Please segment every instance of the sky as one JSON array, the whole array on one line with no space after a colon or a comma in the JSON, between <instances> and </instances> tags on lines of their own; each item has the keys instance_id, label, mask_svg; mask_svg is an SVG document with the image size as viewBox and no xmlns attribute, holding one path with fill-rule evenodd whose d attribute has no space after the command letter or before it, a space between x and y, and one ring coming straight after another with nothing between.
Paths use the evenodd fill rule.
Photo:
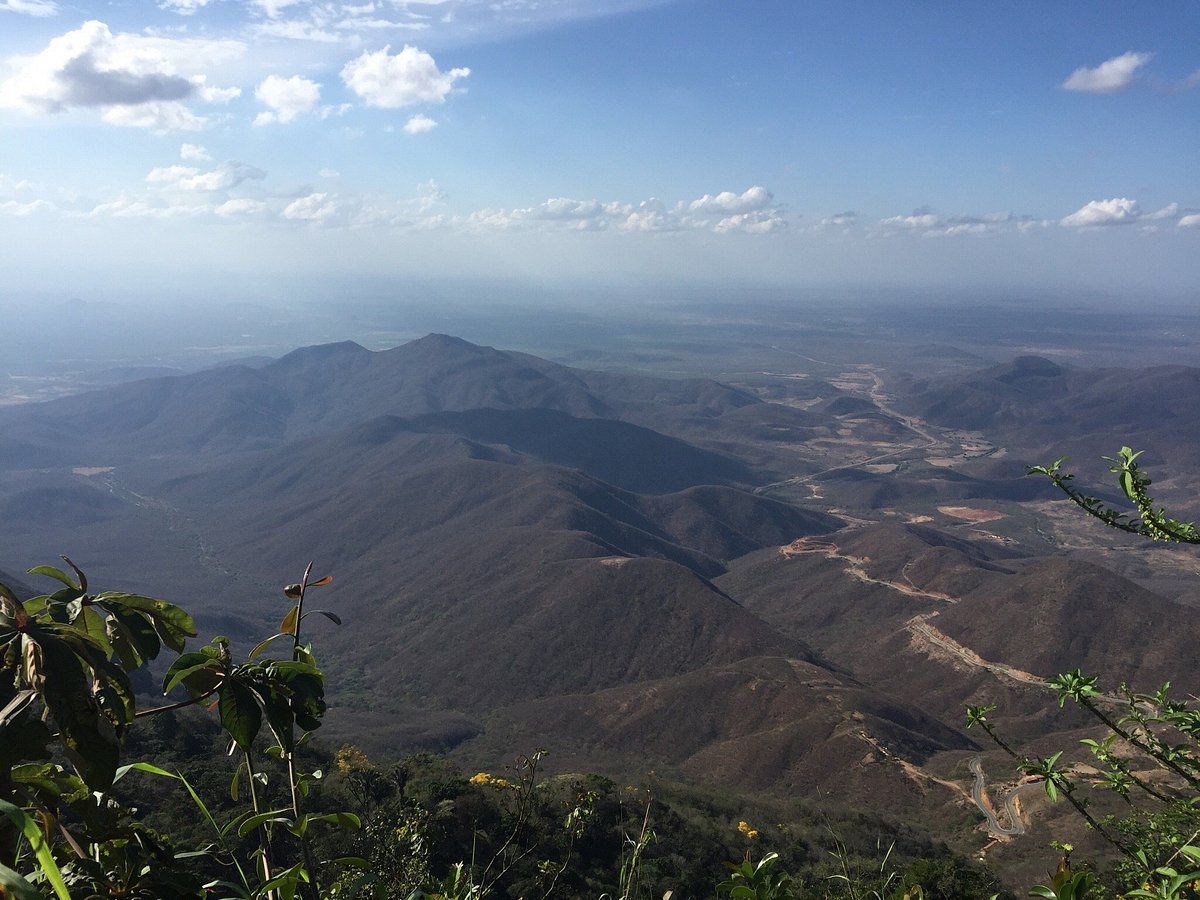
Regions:
<instances>
[{"instance_id":1,"label":"sky","mask_svg":"<svg viewBox=\"0 0 1200 900\"><path fill-rule=\"evenodd\" d=\"M360 279L492 278L518 284L701 284L756 287L892 285L966 291L984 288L1200 300L1200 3L1011 2L1006 4L747 0L163 0L159 2L0 1L0 304L24 294L76 296L251 294L263 283L328 286Z\"/></svg>"}]
</instances>

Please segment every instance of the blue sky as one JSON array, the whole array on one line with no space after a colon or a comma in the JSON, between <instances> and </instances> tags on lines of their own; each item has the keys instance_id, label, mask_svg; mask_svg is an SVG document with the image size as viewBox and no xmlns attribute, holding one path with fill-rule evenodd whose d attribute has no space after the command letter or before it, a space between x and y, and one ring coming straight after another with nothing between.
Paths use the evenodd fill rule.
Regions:
<instances>
[{"instance_id":1,"label":"blue sky","mask_svg":"<svg viewBox=\"0 0 1200 900\"><path fill-rule=\"evenodd\" d=\"M1200 5L1194 2L1010 4L735 2L731 0L165 0L160 3L0 0L0 257L8 292L204 291L250 278L470 276L549 282L716 282L759 286L889 284L969 289L987 286L1195 296L1200 268Z\"/></svg>"}]
</instances>

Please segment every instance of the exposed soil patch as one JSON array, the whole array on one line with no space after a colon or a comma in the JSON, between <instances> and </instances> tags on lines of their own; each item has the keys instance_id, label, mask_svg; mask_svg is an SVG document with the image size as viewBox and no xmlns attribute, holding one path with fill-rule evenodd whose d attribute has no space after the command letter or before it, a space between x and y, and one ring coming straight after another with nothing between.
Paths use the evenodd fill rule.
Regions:
<instances>
[{"instance_id":1,"label":"exposed soil patch","mask_svg":"<svg viewBox=\"0 0 1200 900\"><path fill-rule=\"evenodd\" d=\"M994 521L1005 518L1007 514L995 511L968 507L952 506L938 506L938 511L945 515L972 522L979 523Z\"/></svg>"}]
</instances>

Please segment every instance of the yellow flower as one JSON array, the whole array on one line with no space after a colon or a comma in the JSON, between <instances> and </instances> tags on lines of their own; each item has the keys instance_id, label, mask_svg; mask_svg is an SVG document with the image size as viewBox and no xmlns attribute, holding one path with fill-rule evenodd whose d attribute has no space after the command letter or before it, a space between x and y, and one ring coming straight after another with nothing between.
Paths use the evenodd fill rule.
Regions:
<instances>
[{"instance_id":1,"label":"yellow flower","mask_svg":"<svg viewBox=\"0 0 1200 900\"><path fill-rule=\"evenodd\" d=\"M754 828L745 820L740 820L738 823L738 830L750 840L757 838L759 834L758 830Z\"/></svg>"},{"instance_id":2,"label":"yellow flower","mask_svg":"<svg viewBox=\"0 0 1200 900\"><path fill-rule=\"evenodd\" d=\"M502 788L506 788L511 786L510 782L503 778L493 776L485 772L480 772L470 778L469 783L476 785L487 785Z\"/></svg>"}]
</instances>

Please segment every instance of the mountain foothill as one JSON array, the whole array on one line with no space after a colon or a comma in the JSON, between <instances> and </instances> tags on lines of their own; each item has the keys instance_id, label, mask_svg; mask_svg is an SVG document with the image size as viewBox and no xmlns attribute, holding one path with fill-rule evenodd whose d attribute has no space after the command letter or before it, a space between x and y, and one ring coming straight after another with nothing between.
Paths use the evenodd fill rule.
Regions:
<instances>
[{"instance_id":1,"label":"mountain foothill","mask_svg":"<svg viewBox=\"0 0 1200 900\"><path fill-rule=\"evenodd\" d=\"M821 402L779 403L781 388L584 370L439 334L382 352L344 343L305 348L268 363L135 381L56 400L0 409L0 514L7 530L0 577L22 593L33 576L10 575L68 552L97 585L161 595L194 611L203 630L229 634L243 648L272 631L286 606L278 586L296 579L309 558L335 581L313 600L341 617L341 628L321 621L309 630L330 680L330 730L373 751L443 750L474 760L546 745L560 764L627 770L655 765L753 790L828 790L865 805L969 808L968 800L932 780L965 776L965 760L980 749L960 727L963 702L996 702L1016 735L1034 738L1081 725L1069 712L1050 717L1040 679L1066 668L1109 669L1144 686L1172 677L1184 690L1200 690L1195 674L1176 670L1198 635L1195 615L1141 585L1049 546L1032 545L937 516L936 506L964 502L1010 512L1052 499L1009 459L990 457L951 467L926 466L919 452L931 428L972 430L1019 448L1049 449L1057 434L1162 436L1161 421L1200 421L1194 410L1160 398L1181 390L1196 404L1197 369L1082 371L1034 358L940 379L898 376L889 387L896 405L821 381ZM896 466L832 465L812 448L847 436L908 442ZM1187 436L1157 442L1162 457L1179 460Z\"/></svg>"}]
</instances>

